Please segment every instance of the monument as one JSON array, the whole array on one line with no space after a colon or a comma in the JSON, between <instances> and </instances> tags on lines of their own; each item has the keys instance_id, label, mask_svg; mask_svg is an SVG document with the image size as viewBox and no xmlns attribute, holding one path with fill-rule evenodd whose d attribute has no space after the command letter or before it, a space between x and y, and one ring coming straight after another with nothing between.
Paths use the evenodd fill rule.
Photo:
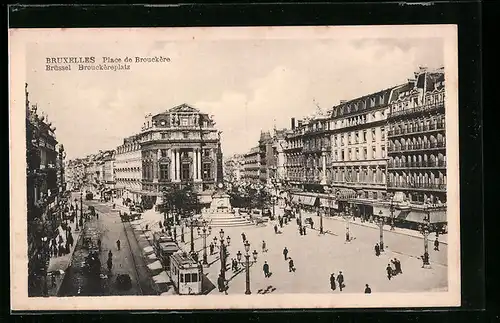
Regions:
<instances>
[{"instance_id":1,"label":"monument","mask_svg":"<svg viewBox=\"0 0 500 323\"><path fill-rule=\"evenodd\" d=\"M217 152L216 161L217 165L216 176L217 180L216 187L212 196L210 207L202 211L202 218L208 222L209 222L212 227L242 226L252 225L251 222L233 211L230 201L230 196L226 193L223 176L223 166L221 144L220 136L221 132L219 132L218 150Z\"/></svg>"}]
</instances>

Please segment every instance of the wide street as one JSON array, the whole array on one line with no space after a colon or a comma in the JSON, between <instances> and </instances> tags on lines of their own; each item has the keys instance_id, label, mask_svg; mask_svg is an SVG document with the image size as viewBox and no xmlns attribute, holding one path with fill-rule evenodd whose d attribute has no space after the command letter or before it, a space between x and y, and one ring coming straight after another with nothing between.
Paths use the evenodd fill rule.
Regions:
<instances>
[{"instance_id":1,"label":"wide street","mask_svg":"<svg viewBox=\"0 0 500 323\"><path fill-rule=\"evenodd\" d=\"M94 201L87 201L83 200L84 211L87 211L89 205L93 205L100 218L91 218L85 225L88 232L95 231L95 241L100 237L102 244L102 250L100 254L101 268L101 273L104 275L99 282L92 282L82 270L82 266L85 256L89 253L82 246L82 239L80 239L73 255L72 263L66 276L60 291L60 296L113 295L151 295L155 293L151 287L150 278L148 274L141 254L141 250L136 241L129 223L123 224L120 219L117 212L107 205ZM122 290L116 286L116 277L120 274L128 274L132 281L132 287L128 290ZM113 267L110 275L108 272L106 263L110 249L113 254ZM120 250L117 249L116 240L121 242ZM80 207L79 202L79 196L74 195L73 199L78 196L78 207Z\"/></svg>"}]
</instances>

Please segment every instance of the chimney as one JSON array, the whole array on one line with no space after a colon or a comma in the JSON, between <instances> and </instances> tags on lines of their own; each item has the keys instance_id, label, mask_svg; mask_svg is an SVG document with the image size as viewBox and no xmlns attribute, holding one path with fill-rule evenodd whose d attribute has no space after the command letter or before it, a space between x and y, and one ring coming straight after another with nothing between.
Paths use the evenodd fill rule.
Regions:
<instances>
[{"instance_id":1,"label":"chimney","mask_svg":"<svg viewBox=\"0 0 500 323\"><path fill-rule=\"evenodd\" d=\"M347 102L347 100L340 100L340 104L343 104Z\"/></svg>"},{"instance_id":2,"label":"chimney","mask_svg":"<svg viewBox=\"0 0 500 323\"><path fill-rule=\"evenodd\" d=\"M295 118L291 118L291 129L294 130L295 128Z\"/></svg>"},{"instance_id":3,"label":"chimney","mask_svg":"<svg viewBox=\"0 0 500 323\"><path fill-rule=\"evenodd\" d=\"M408 82L411 88L414 88L416 85L416 79L408 79Z\"/></svg>"},{"instance_id":4,"label":"chimney","mask_svg":"<svg viewBox=\"0 0 500 323\"><path fill-rule=\"evenodd\" d=\"M427 72L427 67L419 67L419 71L420 73L424 73Z\"/></svg>"}]
</instances>

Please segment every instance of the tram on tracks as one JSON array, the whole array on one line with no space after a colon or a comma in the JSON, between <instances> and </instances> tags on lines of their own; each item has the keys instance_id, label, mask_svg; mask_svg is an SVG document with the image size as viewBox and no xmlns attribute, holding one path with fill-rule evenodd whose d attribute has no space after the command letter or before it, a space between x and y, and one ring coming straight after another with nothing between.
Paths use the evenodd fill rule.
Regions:
<instances>
[{"instance_id":1,"label":"tram on tracks","mask_svg":"<svg viewBox=\"0 0 500 323\"><path fill-rule=\"evenodd\" d=\"M170 272L170 277L176 291L179 295L198 295L202 294L203 268L200 264L196 262L185 252L176 252L170 256L171 261Z\"/></svg>"},{"instance_id":2,"label":"tram on tracks","mask_svg":"<svg viewBox=\"0 0 500 323\"><path fill-rule=\"evenodd\" d=\"M166 234L158 232L153 233L153 249L156 255L162 264L162 265L166 271L170 270L171 260L170 256L175 252L179 251L179 248L172 237Z\"/></svg>"}]
</instances>

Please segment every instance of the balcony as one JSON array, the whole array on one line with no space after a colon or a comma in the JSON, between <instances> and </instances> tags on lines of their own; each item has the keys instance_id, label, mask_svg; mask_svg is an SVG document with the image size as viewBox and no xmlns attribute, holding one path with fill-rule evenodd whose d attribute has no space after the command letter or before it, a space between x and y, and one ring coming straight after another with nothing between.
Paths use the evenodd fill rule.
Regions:
<instances>
[{"instance_id":1,"label":"balcony","mask_svg":"<svg viewBox=\"0 0 500 323\"><path fill-rule=\"evenodd\" d=\"M414 190L428 190L446 192L446 184L421 183L402 183L388 182L388 185L387 183L388 188L400 188Z\"/></svg>"},{"instance_id":2,"label":"balcony","mask_svg":"<svg viewBox=\"0 0 500 323\"><path fill-rule=\"evenodd\" d=\"M447 142L444 141L440 142L430 142L424 143L410 144L403 146L389 146L388 148L388 152L406 152L417 151L438 149L445 149L446 147L446 143Z\"/></svg>"},{"instance_id":3,"label":"balcony","mask_svg":"<svg viewBox=\"0 0 500 323\"><path fill-rule=\"evenodd\" d=\"M399 162L401 163L388 162L387 167L389 169L421 169L446 168L446 161L438 161L436 162Z\"/></svg>"},{"instance_id":4,"label":"balcony","mask_svg":"<svg viewBox=\"0 0 500 323\"><path fill-rule=\"evenodd\" d=\"M329 145L325 145L323 146L304 146L303 151L303 152L308 153L319 153L323 151L327 152L331 151L331 147Z\"/></svg>"},{"instance_id":5,"label":"balcony","mask_svg":"<svg viewBox=\"0 0 500 323\"><path fill-rule=\"evenodd\" d=\"M403 129L389 130L387 136L390 137L395 137L407 135L412 134L419 134L429 132L446 130L445 123L436 123L438 124L433 124L421 126L412 127L411 129Z\"/></svg>"},{"instance_id":6,"label":"balcony","mask_svg":"<svg viewBox=\"0 0 500 323\"><path fill-rule=\"evenodd\" d=\"M437 110L442 109L444 110L444 102L437 102L439 103L428 104L409 109L405 109L401 111L397 111L389 113L388 115L388 119L393 118L395 118L405 116L409 116L413 114L420 114Z\"/></svg>"}]
</instances>

